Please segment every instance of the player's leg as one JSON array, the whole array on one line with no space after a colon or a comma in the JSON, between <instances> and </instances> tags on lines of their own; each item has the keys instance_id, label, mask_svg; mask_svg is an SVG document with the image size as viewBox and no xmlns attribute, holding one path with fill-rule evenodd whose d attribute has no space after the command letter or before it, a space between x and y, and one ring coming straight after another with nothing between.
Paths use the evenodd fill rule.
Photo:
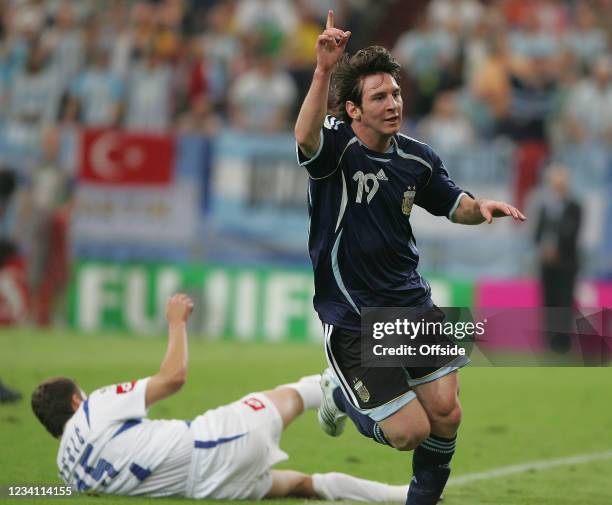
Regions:
<instances>
[{"instance_id":1,"label":"player's leg","mask_svg":"<svg viewBox=\"0 0 612 505\"><path fill-rule=\"evenodd\" d=\"M434 505L438 500L443 490L450 473L450 463L455 451L457 433L461 420L461 408L458 396L459 386L458 373L456 370L433 381L413 386L420 403L427 414L431 428L431 434L414 450L413 463L413 471L414 479L408 495L407 505Z\"/></svg>"},{"instance_id":2,"label":"player's leg","mask_svg":"<svg viewBox=\"0 0 612 505\"><path fill-rule=\"evenodd\" d=\"M271 470L272 482L272 486L264 498L281 498L286 497L309 498L316 498L320 496L315 492L311 476L300 472L289 470Z\"/></svg>"},{"instance_id":3,"label":"player's leg","mask_svg":"<svg viewBox=\"0 0 612 505\"><path fill-rule=\"evenodd\" d=\"M418 400L414 397L414 393L406 392L406 400L402 402L402 397L397 401L386 404L381 407L368 410L358 410L346 397L340 388L336 387L333 392L333 403L342 412L348 414L360 433L384 445L389 445L399 450L405 451L413 449L429 436L430 427L428 417ZM324 390L324 406L326 395Z\"/></svg>"},{"instance_id":4,"label":"player's leg","mask_svg":"<svg viewBox=\"0 0 612 505\"><path fill-rule=\"evenodd\" d=\"M272 478L272 486L265 498L295 497L300 498L317 498L327 500L345 500L369 502L377 502L400 503L404 502L409 486L396 486L358 478L345 474L336 472L332 473L310 475L288 470L274 470L271 472Z\"/></svg>"},{"instance_id":5,"label":"player's leg","mask_svg":"<svg viewBox=\"0 0 612 505\"><path fill-rule=\"evenodd\" d=\"M430 423L427 415L423 407L419 401L415 399L388 417L378 422L389 441L391 446L401 451L409 451L414 449L420 445L430 434Z\"/></svg>"},{"instance_id":6,"label":"player's leg","mask_svg":"<svg viewBox=\"0 0 612 505\"><path fill-rule=\"evenodd\" d=\"M307 376L294 383L281 385L272 390L262 392L273 402L281 417L283 422L283 428L285 428L298 416L305 410L319 408L321 402L320 375Z\"/></svg>"},{"instance_id":7,"label":"player's leg","mask_svg":"<svg viewBox=\"0 0 612 505\"><path fill-rule=\"evenodd\" d=\"M429 429L427 417L419 406L415 395L407 384L405 371L401 368L378 367L374 368L362 366L361 353L361 332L353 332L326 325L326 352L331 371L322 375L323 403L319 413L319 422L326 433L337 437L341 432L341 419L336 412L340 411L350 417L360 433L382 444L404 449L412 448L408 444L418 444L420 435L428 436ZM383 426L383 421L405 409L413 415L407 423L408 415L398 416L393 424L394 429L389 434Z\"/></svg>"}]
</instances>

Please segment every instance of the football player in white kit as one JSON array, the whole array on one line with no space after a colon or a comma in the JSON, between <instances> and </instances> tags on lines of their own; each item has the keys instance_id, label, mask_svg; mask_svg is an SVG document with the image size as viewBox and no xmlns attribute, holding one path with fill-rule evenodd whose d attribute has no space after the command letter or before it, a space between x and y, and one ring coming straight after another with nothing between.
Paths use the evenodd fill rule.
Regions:
<instances>
[{"instance_id":1,"label":"football player in white kit","mask_svg":"<svg viewBox=\"0 0 612 505\"><path fill-rule=\"evenodd\" d=\"M320 407L322 396L318 376L305 377L294 383L280 386L273 390L250 394L235 402L206 412L190 422L179 420L151 420L146 418L148 407L177 392L186 381L188 352L186 324L194 304L184 293L170 297L166 307L166 316L169 326L167 351L158 373L148 378L98 389L88 396L71 379L60 377L49 379L36 388L32 396L32 409L49 433L60 440L57 462L62 480L77 490L123 495L172 496L218 499L256 499L286 497L299 497L380 502L404 502L408 486L394 486L336 473L308 475L290 470L270 470L273 465L288 458L279 447L281 432L291 421L305 410Z\"/></svg>"}]
</instances>

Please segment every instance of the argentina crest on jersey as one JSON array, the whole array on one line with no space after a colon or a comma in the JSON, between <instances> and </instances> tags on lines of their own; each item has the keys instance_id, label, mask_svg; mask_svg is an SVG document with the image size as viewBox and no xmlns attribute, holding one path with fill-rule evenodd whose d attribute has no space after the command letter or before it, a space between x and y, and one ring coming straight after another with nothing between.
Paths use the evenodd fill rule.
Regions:
<instances>
[{"instance_id":1,"label":"argentina crest on jersey","mask_svg":"<svg viewBox=\"0 0 612 505\"><path fill-rule=\"evenodd\" d=\"M410 216L411 212L413 206L416 193L416 187L410 184L407 189L403 194L402 209L402 213L407 216Z\"/></svg>"},{"instance_id":2,"label":"argentina crest on jersey","mask_svg":"<svg viewBox=\"0 0 612 505\"><path fill-rule=\"evenodd\" d=\"M354 379L354 383L353 387L356 392L363 403L367 403L370 399L370 394L368 390L361 380L359 379Z\"/></svg>"}]
</instances>

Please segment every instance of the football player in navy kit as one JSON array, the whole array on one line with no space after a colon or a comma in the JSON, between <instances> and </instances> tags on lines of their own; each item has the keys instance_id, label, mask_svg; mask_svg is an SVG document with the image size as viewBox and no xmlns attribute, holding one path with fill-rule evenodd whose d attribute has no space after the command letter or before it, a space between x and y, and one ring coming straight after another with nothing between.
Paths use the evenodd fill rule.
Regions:
<instances>
[{"instance_id":1,"label":"football player in navy kit","mask_svg":"<svg viewBox=\"0 0 612 505\"><path fill-rule=\"evenodd\" d=\"M465 356L450 356L443 366L434 368L365 367L361 362L361 310L365 307L413 307L426 316L438 310L431 300L429 284L417 273L418 254L409 219L413 203L438 216L445 216L453 222L474 225L507 216L522 222L526 217L513 206L502 202L474 198L454 184L440 159L429 146L399 133L402 119L402 101L399 83L400 66L384 48L375 46L366 48L351 56L343 53L351 34L335 27L330 10L326 28L316 41L317 63L312 82L295 125L298 161L309 173L308 198L310 218L309 249L315 276L314 306L324 326L326 354L330 367L322 377L324 400L318 417L323 429L332 436L340 435L347 414L364 435L400 450L414 450L413 475L406 505L432 505L437 502L447 481L461 415L457 370L469 361ZM327 114L330 88L337 108L336 117Z\"/></svg>"}]
</instances>

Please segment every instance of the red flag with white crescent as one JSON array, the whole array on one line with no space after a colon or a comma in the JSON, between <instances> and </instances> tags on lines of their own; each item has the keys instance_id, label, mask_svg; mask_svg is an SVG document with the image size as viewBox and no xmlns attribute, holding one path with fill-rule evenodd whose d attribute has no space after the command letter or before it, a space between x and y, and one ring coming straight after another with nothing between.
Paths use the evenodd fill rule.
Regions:
<instances>
[{"instance_id":1,"label":"red flag with white crescent","mask_svg":"<svg viewBox=\"0 0 612 505\"><path fill-rule=\"evenodd\" d=\"M81 132L81 146L79 160L79 173L81 181L89 183L109 185L149 185L162 186L170 183L173 175L175 160L175 140L173 136L169 135L112 130L86 129Z\"/></svg>"}]
</instances>

